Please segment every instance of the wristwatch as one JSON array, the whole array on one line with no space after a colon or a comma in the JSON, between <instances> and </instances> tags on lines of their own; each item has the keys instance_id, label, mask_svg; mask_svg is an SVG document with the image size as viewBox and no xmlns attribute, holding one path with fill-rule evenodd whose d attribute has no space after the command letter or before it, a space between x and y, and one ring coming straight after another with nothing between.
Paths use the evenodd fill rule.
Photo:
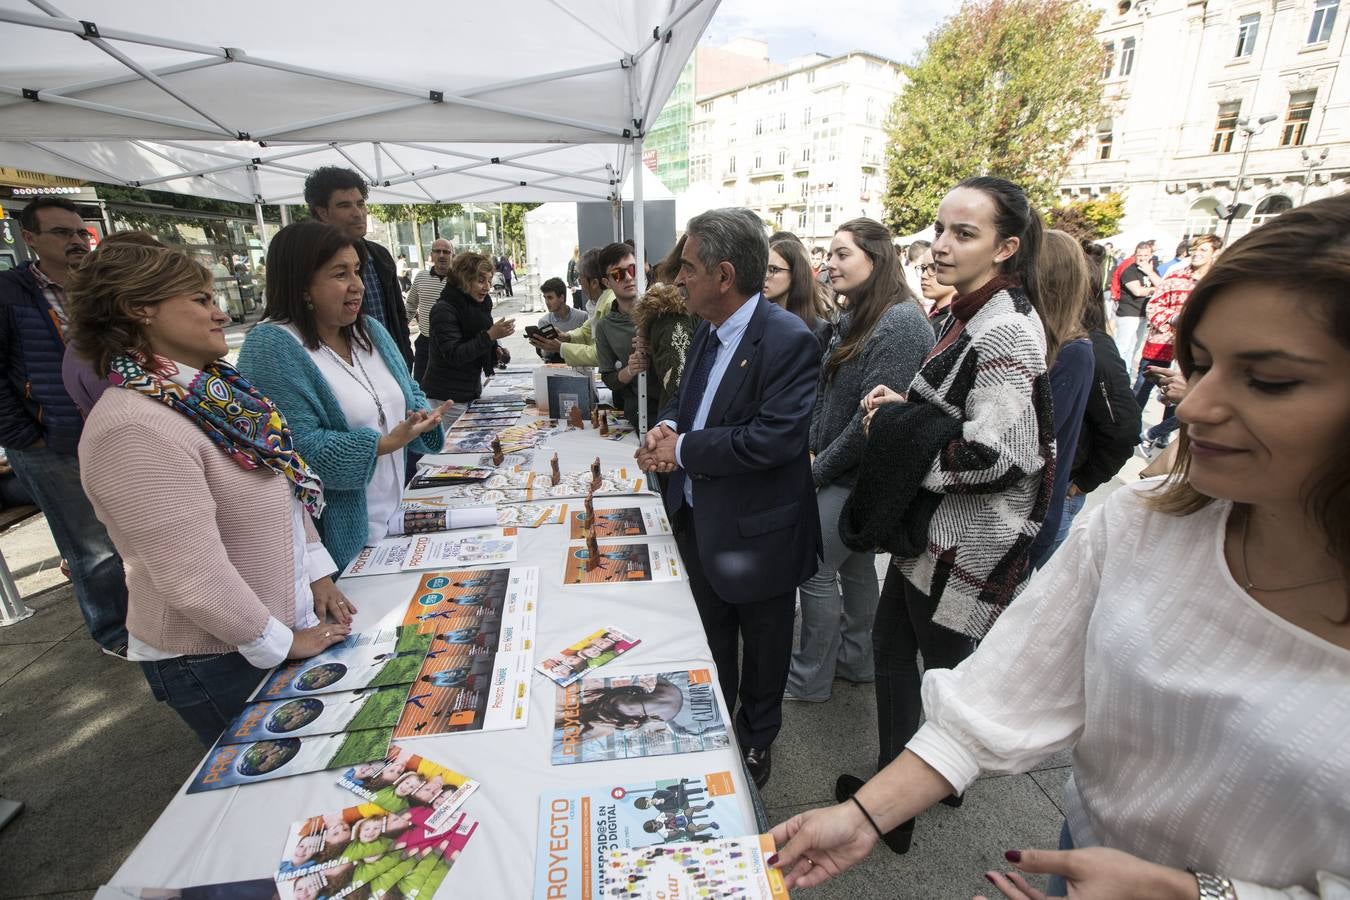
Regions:
<instances>
[{"instance_id":1,"label":"wristwatch","mask_svg":"<svg viewBox=\"0 0 1350 900\"><path fill-rule=\"evenodd\" d=\"M1195 877L1199 890L1199 900L1238 900L1234 887L1228 878L1198 871L1188 868L1187 870Z\"/></svg>"}]
</instances>

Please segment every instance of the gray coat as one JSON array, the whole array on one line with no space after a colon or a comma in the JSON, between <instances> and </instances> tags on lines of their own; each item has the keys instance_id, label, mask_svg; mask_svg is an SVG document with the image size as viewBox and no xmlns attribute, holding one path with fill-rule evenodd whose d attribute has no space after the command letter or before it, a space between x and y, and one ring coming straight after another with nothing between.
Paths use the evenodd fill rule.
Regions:
<instances>
[{"instance_id":1,"label":"gray coat","mask_svg":"<svg viewBox=\"0 0 1350 900\"><path fill-rule=\"evenodd\" d=\"M883 384L898 392L906 391L935 340L932 329L918 304L907 300L892 305L879 319L861 354L846 362L828 383L823 363L810 432L810 447L815 454L813 476L817 487L837 482L852 488L867 439L862 426L864 415L860 401L877 386ZM833 353L850 328L852 315L844 313L824 357Z\"/></svg>"}]
</instances>

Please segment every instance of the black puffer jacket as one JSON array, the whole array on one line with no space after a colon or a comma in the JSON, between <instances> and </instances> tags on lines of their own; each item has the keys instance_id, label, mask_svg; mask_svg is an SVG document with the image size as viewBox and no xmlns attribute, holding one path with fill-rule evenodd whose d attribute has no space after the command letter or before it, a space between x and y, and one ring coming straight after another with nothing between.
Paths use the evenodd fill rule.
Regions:
<instances>
[{"instance_id":1,"label":"black puffer jacket","mask_svg":"<svg viewBox=\"0 0 1350 900\"><path fill-rule=\"evenodd\" d=\"M1134 398L1130 380L1114 340L1104 332L1094 331L1090 334L1094 353L1094 372L1071 474L1071 482L1084 493L1089 493L1113 478L1131 456L1138 442L1141 428L1141 412Z\"/></svg>"},{"instance_id":2,"label":"black puffer jacket","mask_svg":"<svg viewBox=\"0 0 1350 900\"><path fill-rule=\"evenodd\" d=\"M461 403L477 399L481 394L483 376L492 374L496 360L497 342L487 334L492 324L492 299L489 294L481 303L474 300L448 279L444 290L432 308L429 319L429 345L428 366L422 384L427 396L439 400L451 400Z\"/></svg>"}]
</instances>

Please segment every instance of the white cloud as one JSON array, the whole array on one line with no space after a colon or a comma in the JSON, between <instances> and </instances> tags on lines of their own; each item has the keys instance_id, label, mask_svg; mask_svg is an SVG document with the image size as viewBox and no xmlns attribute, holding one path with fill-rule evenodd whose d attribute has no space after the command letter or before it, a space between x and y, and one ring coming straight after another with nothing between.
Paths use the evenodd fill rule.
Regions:
<instances>
[{"instance_id":1,"label":"white cloud","mask_svg":"<svg viewBox=\"0 0 1350 900\"><path fill-rule=\"evenodd\" d=\"M853 50L864 50L904 62L912 62L925 37L941 20L954 13L959 5L958 0L914 0L893 6L881 0L780 0L723 0L704 37L710 42L718 45L736 37L753 37L768 42L770 56L778 61L815 51L833 55Z\"/></svg>"}]
</instances>

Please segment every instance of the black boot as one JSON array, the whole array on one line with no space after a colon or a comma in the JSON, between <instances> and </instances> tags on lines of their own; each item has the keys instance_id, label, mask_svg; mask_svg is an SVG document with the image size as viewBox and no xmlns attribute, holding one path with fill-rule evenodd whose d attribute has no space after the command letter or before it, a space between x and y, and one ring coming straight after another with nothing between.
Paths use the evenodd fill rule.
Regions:
<instances>
[{"instance_id":1,"label":"black boot","mask_svg":"<svg viewBox=\"0 0 1350 900\"><path fill-rule=\"evenodd\" d=\"M908 852L911 846L915 823L913 818L900 824L890 831L881 836L883 843L895 853L902 855ZM835 788L835 799L841 803L848 801L862 786L866 782L855 776L845 774L838 777Z\"/></svg>"},{"instance_id":2,"label":"black boot","mask_svg":"<svg viewBox=\"0 0 1350 900\"><path fill-rule=\"evenodd\" d=\"M940 801L942 804L952 808L960 808L963 803L963 794L953 794L945 797Z\"/></svg>"}]
</instances>

